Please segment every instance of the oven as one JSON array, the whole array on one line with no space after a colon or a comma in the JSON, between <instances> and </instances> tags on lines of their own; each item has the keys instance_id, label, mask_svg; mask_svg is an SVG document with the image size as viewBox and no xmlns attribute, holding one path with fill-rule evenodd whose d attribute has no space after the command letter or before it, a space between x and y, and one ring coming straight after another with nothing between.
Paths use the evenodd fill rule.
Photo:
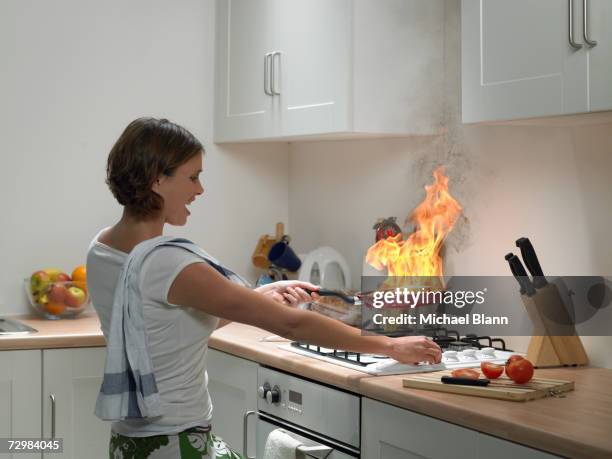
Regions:
<instances>
[{"instance_id":1,"label":"oven","mask_svg":"<svg viewBox=\"0 0 612 459\"><path fill-rule=\"evenodd\" d=\"M268 437L275 429L282 429L301 444L296 449L296 458L301 459L317 458L322 459L347 459L360 457L360 396L269 368L259 367L258 372L258 398L257 411L249 411L244 416L244 455L248 458L254 458L247 455L248 445L248 428L256 428L256 458L262 459Z\"/></svg>"}]
</instances>

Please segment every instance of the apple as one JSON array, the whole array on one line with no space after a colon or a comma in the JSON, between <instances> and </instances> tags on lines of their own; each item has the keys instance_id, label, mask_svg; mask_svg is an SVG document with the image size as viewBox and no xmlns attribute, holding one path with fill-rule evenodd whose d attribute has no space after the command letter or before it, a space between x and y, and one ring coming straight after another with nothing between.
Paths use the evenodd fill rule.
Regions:
<instances>
[{"instance_id":1,"label":"apple","mask_svg":"<svg viewBox=\"0 0 612 459\"><path fill-rule=\"evenodd\" d=\"M58 273L54 280L56 282L67 282L71 281L71 279L69 275L63 272L59 272L61 273Z\"/></svg>"},{"instance_id":2,"label":"apple","mask_svg":"<svg viewBox=\"0 0 612 459\"><path fill-rule=\"evenodd\" d=\"M86 301L87 297L85 293L82 289L78 287L72 286L67 289L65 295L64 300L64 304L69 307L77 308L81 306Z\"/></svg>"},{"instance_id":3,"label":"apple","mask_svg":"<svg viewBox=\"0 0 612 459\"><path fill-rule=\"evenodd\" d=\"M30 281L30 284L32 293L38 293L43 292L47 289L51 282L50 276L44 271L40 270L32 274Z\"/></svg>"},{"instance_id":4,"label":"apple","mask_svg":"<svg viewBox=\"0 0 612 459\"><path fill-rule=\"evenodd\" d=\"M62 284L57 282L52 284L47 293L48 298L50 303L63 303L66 295L66 287Z\"/></svg>"},{"instance_id":5,"label":"apple","mask_svg":"<svg viewBox=\"0 0 612 459\"><path fill-rule=\"evenodd\" d=\"M59 274L63 272L62 271L56 268L47 268L42 271L46 272L49 277L50 277L51 281L56 281Z\"/></svg>"}]
</instances>

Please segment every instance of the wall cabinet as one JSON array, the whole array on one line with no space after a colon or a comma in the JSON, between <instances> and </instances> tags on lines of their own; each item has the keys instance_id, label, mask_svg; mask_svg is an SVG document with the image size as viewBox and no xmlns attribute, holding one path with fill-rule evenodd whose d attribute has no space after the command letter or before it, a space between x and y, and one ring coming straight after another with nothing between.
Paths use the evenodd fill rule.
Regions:
<instances>
[{"instance_id":1,"label":"wall cabinet","mask_svg":"<svg viewBox=\"0 0 612 459\"><path fill-rule=\"evenodd\" d=\"M214 433L224 439L233 450L242 452L244 447L243 436L243 417L248 410L257 410L257 363L209 348L207 358L208 386L213 405L213 415L212 424ZM252 456L255 454L255 427L250 425L248 443L252 449L247 452Z\"/></svg>"},{"instance_id":2,"label":"wall cabinet","mask_svg":"<svg viewBox=\"0 0 612 459\"><path fill-rule=\"evenodd\" d=\"M464 122L494 121L612 110L612 88L609 81L612 70L612 34L606 24L612 20L612 5L607 0L518 0L510 2L502 0L462 0L462 117ZM583 5L587 6L588 28L584 28ZM591 46L586 43L587 38L597 41L597 45ZM573 23L570 29L570 15Z\"/></svg>"},{"instance_id":3,"label":"wall cabinet","mask_svg":"<svg viewBox=\"0 0 612 459\"><path fill-rule=\"evenodd\" d=\"M38 439L41 435L41 350L21 350L19 351L0 351L0 437L8 438ZM22 453L2 455L2 457L28 459L41 458L41 454L29 454Z\"/></svg>"},{"instance_id":4,"label":"wall cabinet","mask_svg":"<svg viewBox=\"0 0 612 459\"><path fill-rule=\"evenodd\" d=\"M218 0L216 24L215 142L286 139L308 137L373 135L434 134L440 130L443 114L443 82L444 0L383 0L375 2L366 0Z\"/></svg>"},{"instance_id":5,"label":"wall cabinet","mask_svg":"<svg viewBox=\"0 0 612 459\"><path fill-rule=\"evenodd\" d=\"M502 459L519 457L529 459L551 459L555 456L462 427L366 398L362 398L362 456L371 459L413 459L434 458L438 459L464 457L488 459L494 457Z\"/></svg>"}]
</instances>

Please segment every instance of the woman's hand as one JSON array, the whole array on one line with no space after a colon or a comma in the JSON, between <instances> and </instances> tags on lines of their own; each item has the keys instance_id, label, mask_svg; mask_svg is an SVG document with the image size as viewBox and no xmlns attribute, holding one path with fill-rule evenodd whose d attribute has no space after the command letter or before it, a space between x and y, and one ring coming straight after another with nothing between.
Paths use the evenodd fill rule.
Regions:
<instances>
[{"instance_id":1,"label":"woman's hand","mask_svg":"<svg viewBox=\"0 0 612 459\"><path fill-rule=\"evenodd\" d=\"M440 363L442 351L439 346L432 340L424 336L406 336L408 337L393 338L391 341L390 351L386 353L390 357L402 363L416 364L421 362L436 363Z\"/></svg>"},{"instance_id":2,"label":"woman's hand","mask_svg":"<svg viewBox=\"0 0 612 459\"><path fill-rule=\"evenodd\" d=\"M298 304L310 302L316 300L318 297L315 292L311 295L303 289L308 289L316 292L320 287L307 282L289 280L270 283L259 287L253 290L273 299L278 302L286 305L297 306Z\"/></svg>"}]
</instances>

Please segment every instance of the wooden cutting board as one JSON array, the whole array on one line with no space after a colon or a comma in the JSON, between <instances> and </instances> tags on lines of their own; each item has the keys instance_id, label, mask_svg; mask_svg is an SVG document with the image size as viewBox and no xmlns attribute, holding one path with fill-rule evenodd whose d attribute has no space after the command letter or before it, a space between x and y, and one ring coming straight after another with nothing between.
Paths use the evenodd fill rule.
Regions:
<instances>
[{"instance_id":1,"label":"wooden cutting board","mask_svg":"<svg viewBox=\"0 0 612 459\"><path fill-rule=\"evenodd\" d=\"M537 399L549 396L558 396L563 393L574 390L574 382L570 381L538 378L534 378L526 384L517 384L505 376L492 380L487 387L446 384L441 382L441 376L451 376L451 369L437 372L414 374L403 376L403 387L437 391L505 400L516 401L525 401Z\"/></svg>"}]
</instances>

